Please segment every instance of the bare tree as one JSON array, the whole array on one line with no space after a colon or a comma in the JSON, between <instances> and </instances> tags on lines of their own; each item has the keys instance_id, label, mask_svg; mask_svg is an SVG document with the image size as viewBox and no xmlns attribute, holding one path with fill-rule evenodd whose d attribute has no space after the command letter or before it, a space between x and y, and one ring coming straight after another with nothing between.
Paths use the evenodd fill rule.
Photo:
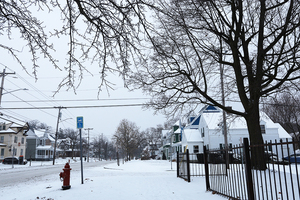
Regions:
<instances>
[{"instance_id":1,"label":"bare tree","mask_svg":"<svg viewBox=\"0 0 300 200\"><path fill-rule=\"evenodd\" d=\"M36 78L41 58L48 59L53 66L59 70L65 70L68 74L62 81L58 88L64 87L76 89L77 84L75 82L79 76L79 85L83 77L84 73L89 73L90 62L98 64L100 68L100 81L99 86L104 86L111 87L112 83L107 80L107 74L114 73L124 76L130 64L130 58L133 53L139 54L139 50L134 45L139 42L138 35L140 31L139 27L140 21L134 20L136 11L134 8L136 3L135 0L123 1L106 0L102 1L96 0L67 0L63 1L57 0L42 1L36 0L5 0L0 2L0 33L1 37L0 48L4 49L17 60L20 65L29 73L33 73ZM65 41L65 37L69 40L67 44L69 48L66 53L67 62L63 66L58 64L58 60L54 53L61 41ZM29 50L31 57L32 67L28 67L24 63L25 58L21 56L25 50ZM17 35L26 42L25 46L13 46L13 40ZM56 43L49 42L51 38L58 38ZM61 20L53 23L53 19L57 19L57 16L61 16ZM85 61L89 61L89 65L85 65ZM46 17L41 13L47 13ZM111 61L115 63L115 65L111 64Z\"/></svg>"},{"instance_id":2,"label":"bare tree","mask_svg":"<svg viewBox=\"0 0 300 200\"><path fill-rule=\"evenodd\" d=\"M94 153L98 156L99 160L100 160L104 158L106 159L107 150L106 145L108 143L108 139L101 134L102 135L98 135L97 137L93 139L92 146L93 144Z\"/></svg>"},{"instance_id":3,"label":"bare tree","mask_svg":"<svg viewBox=\"0 0 300 200\"><path fill-rule=\"evenodd\" d=\"M159 125L155 128L156 127L147 128L143 133L143 134L145 137L147 142L146 146L149 146L148 151L150 151L149 157L155 155L155 151L159 149L157 148L161 146L162 138L162 133L163 127L160 125ZM144 153L146 153L145 151Z\"/></svg>"},{"instance_id":4,"label":"bare tree","mask_svg":"<svg viewBox=\"0 0 300 200\"><path fill-rule=\"evenodd\" d=\"M70 147L72 150L72 160L74 156L78 156L74 154L74 150L78 150L79 148L79 136L78 132L73 129L69 128L63 130L66 138L69 138L70 142Z\"/></svg>"},{"instance_id":5,"label":"bare tree","mask_svg":"<svg viewBox=\"0 0 300 200\"><path fill-rule=\"evenodd\" d=\"M265 112L274 122L279 123L284 127L287 132L292 133L293 137L298 141L299 141L300 124L300 108L299 106L300 102L300 98L298 94L297 93L292 95L288 93L282 93L271 98L263 104L263 109Z\"/></svg>"},{"instance_id":6,"label":"bare tree","mask_svg":"<svg viewBox=\"0 0 300 200\"><path fill-rule=\"evenodd\" d=\"M121 149L125 154L126 158L129 160L133 157L133 153L137 150L145 139L141 133L140 134L139 129L136 124L125 119L123 119L120 123L115 133L112 138L112 139L115 143L117 147Z\"/></svg>"},{"instance_id":7,"label":"bare tree","mask_svg":"<svg viewBox=\"0 0 300 200\"><path fill-rule=\"evenodd\" d=\"M30 130L31 129L51 129L51 127L50 127L45 123L43 123L37 120L33 120L28 122Z\"/></svg>"},{"instance_id":8,"label":"bare tree","mask_svg":"<svg viewBox=\"0 0 300 200\"><path fill-rule=\"evenodd\" d=\"M278 1L274 0L268 1L263 0L259 1L225 0L215 1L183 0L157 0L155 5L150 5L156 16L156 26L152 29L145 25L152 49L149 55L149 62L141 62L132 76L133 80L127 82L134 88L141 88L148 94L154 97L150 105L157 110L166 110L172 113L183 110L192 105L202 103L216 106L230 113L236 114L244 117L247 123L251 145L263 143L260 126L259 105L261 98L286 89L299 81L299 55L300 39L299 34L300 16L300 2L295 0ZM225 97L240 101L245 111L234 110L223 105L221 100L220 73L224 78ZM254 167L261 169L266 169L263 157L262 148L252 151L253 157L260 161Z\"/></svg>"}]
</instances>

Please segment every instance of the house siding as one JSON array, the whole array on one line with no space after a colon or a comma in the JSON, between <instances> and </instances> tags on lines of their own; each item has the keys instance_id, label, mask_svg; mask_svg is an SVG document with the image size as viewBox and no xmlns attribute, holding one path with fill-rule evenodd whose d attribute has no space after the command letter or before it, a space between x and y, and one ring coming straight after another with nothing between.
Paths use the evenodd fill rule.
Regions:
<instances>
[{"instance_id":1,"label":"house siding","mask_svg":"<svg viewBox=\"0 0 300 200\"><path fill-rule=\"evenodd\" d=\"M28 160L37 158L35 157L36 153L37 139L33 138L35 139L27 139L27 140L26 156L24 157Z\"/></svg>"}]
</instances>

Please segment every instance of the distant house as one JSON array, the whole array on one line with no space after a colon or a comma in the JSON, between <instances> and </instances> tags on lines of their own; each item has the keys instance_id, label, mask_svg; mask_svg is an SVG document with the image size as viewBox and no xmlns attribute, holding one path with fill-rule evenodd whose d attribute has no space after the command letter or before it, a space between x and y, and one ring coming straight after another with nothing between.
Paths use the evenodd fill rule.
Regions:
<instances>
[{"instance_id":1,"label":"distant house","mask_svg":"<svg viewBox=\"0 0 300 200\"><path fill-rule=\"evenodd\" d=\"M219 109L213 106L205 106L193 120L188 124L186 126L183 131L183 141L182 139L183 151L188 148L190 153L203 153L203 146L205 146L209 149L220 149L224 148L225 144L224 140L223 123L223 112ZM242 144L242 138L249 138L249 135L246 122L244 118L239 116L229 114L226 118L227 127L228 143L229 146L237 145ZM283 129L281 125L272 121L265 113L261 112L260 117L260 122L263 139L265 141L271 141L275 142L275 140L279 141L281 139L291 139L291 136Z\"/></svg>"},{"instance_id":2,"label":"distant house","mask_svg":"<svg viewBox=\"0 0 300 200\"><path fill-rule=\"evenodd\" d=\"M80 157L80 152L79 141L77 140L73 140L69 138L64 138L66 139L60 139L56 142L58 142L58 153L60 157ZM83 152L83 156L85 153L86 152Z\"/></svg>"},{"instance_id":3,"label":"distant house","mask_svg":"<svg viewBox=\"0 0 300 200\"><path fill-rule=\"evenodd\" d=\"M178 151L182 152L182 143L181 145L182 137L182 133L183 127L181 124L180 120L174 124L170 130L162 130L162 145L159 149L159 154L157 155L161 158L168 159L175 159L176 153Z\"/></svg>"},{"instance_id":4,"label":"distant house","mask_svg":"<svg viewBox=\"0 0 300 200\"><path fill-rule=\"evenodd\" d=\"M28 130L28 124L26 123L20 124L22 123L17 123L11 122L7 123L5 122L1 122L0 125L0 160L2 160L6 157L13 156L17 156L17 157L26 155L25 154L26 148L26 134Z\"/></svg>"},{"instance_id":5,"label":"distant house","mask_svg":"<svg viewBox=\"0 0 300 200\"><path fill-rule=\"evenodd\" d=\"M27 146L26 151L27 153L25 158L29 160L52 160L53 158L54 150L54 146L55 140L51 135L49 131L50 130L34 130L30 129L28 132L27 142Z\"/></svg>"}]
</instances>

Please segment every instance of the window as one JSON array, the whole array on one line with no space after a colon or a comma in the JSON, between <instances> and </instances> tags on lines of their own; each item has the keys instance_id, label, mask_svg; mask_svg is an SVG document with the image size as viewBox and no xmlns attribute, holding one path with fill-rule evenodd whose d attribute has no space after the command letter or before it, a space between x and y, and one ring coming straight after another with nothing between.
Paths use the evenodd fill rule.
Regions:
<instances>
[{"instance_id":1,"label":"window","mask_svg":"<svg viewBox=\"0 0 300 200\"><path fill-rule=\"evenodd\" d=\"M45 155L45 151L43 150L38 150L38 155Z\"/></svg>"},{"instance_id":2,"label":"window","mask_svg":"<svg viewBox=\"0 0 300 200\"><path fill-rule=\"evenodd\" d=\"M204 127L202 128L201 129L201 134L202 138L205 137Z\"/></svg>"},{"instance_id":3,"label":"window","mask_svg":"<svg viewBox=\"0 0 300 200\"><path fill-rule=\"evenodd\" d=\"M0 124L0 130L5 130L6 128L5 124L3 123L4 124Z\"/></svg>"},{"instance_id":4,"label":"window","mask_svg":"<svg viewBox=\"0 0 300 200\"><path fill-rule=\"evenodd\" d=\"M21 143L24 144L24 138L22 137Z\"/></svg>"},{"instance_id":5,"label":"window","mask_svg":"<svg viewBox=\"0 0 300 200\"><path fill-rule=\"evenodd\" d=\"M266 125L260 125L261 129L261 133L264 134L266 133L265 126Z\"/></svg>"},{"instance_id":6,"label":"window","mask_svg":"<svg viewBox=\"0 0 300 200\"><path fill-rule=\"evenodd\" d=\"M194 150L193 148L194 152L194 153L198 153L199 151L199 146L197 145L195 145L193 146Z\"/></svg>"},{"instance_id":7,"label":"window","mask_svg":"<svg viewBox=\"0 0 300 200\"><path fill-rule=\"evenodd\" d=\"M17 135L16 137L15 135L14 142L15 143L17 143L18 139Z\"/></svg>"},{"instance_id":8,"label":"window","mask_svg":"<svg viewBox=\"0 0 300 200\"><path fill-rule=\"evenodd\" d=\"M4 143L4 136L0 136L0 143Z\"/></svg>"},{"instance_id":9,"label":"window","mask_svg":"<svg viewBox=\"0 0 300 200\"><path fill-rule=\"evenodd\" d=\"M23 149L21 149L21 151L20 155L23 155Z\"/></svg>"},{"instance_id":10,"label":"window","mask_svg":"<svg viewBox=\"0 0 300 200\"><path fill-rule=\"evenodd\" d=\"M6 149L2 148L1 151L0 157L3 158L4 156L4 150Z\"/></svg>"}]
</instances>

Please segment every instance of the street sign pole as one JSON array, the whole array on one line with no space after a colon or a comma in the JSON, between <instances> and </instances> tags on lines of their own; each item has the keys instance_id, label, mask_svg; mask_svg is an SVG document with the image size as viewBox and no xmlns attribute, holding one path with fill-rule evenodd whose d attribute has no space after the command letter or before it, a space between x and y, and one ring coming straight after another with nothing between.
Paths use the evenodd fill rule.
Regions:
<instances>
[{"instance_id":1,"label":"street sign pole","mask_svg":"<svg viewBox=\"0 0 300 200\"><path fill-rule=\"evenodd\" d=\"M81 131L83 127L83 117L77 117L77 129L79 129L80 139L80 152L81 168L81 182L83 185L83 167L82 152L82 131Z\"/></svg>"},{"instance_id":2,"label":"street sign pole","mask_svg":"<svg viewBox=\"0 0 300 200\"><path fill-rule=\"evenodd\" d=\"M82 152L82 131L81 130L83 129L79 129L80 135L80 153L81 167L81 182L83 185L83 167Z\"/></svg>"}]
</instances>

